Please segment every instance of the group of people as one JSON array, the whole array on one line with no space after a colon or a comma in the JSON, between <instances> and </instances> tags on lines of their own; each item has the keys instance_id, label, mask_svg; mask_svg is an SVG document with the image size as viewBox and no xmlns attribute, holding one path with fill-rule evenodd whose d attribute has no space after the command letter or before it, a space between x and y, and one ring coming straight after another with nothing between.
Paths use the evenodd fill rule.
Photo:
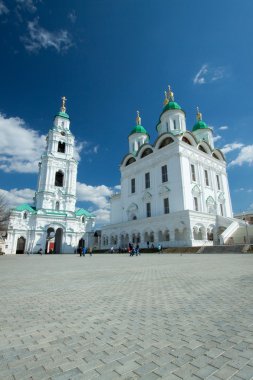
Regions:
<instances>
[{"instance_id":1,"label":"group of people","mask_svg":"<svg viewBox=\"0 0 253 380\"><path fill-rule=\"evenodd\" d=\"M84 256L88 253L91 257L92 255L92 248L90 247L88 248L84 247L80 247L78 248L78 252L81 258L82 256L86 257Z\"/></svg>"},{"instance_id":2,"label":"group of people","mask_svg":"<svg viewBox=\"0 0 253 380\"><path fill-rule=\"evenodd\" d=\"M139 244L136 244L135 246L131 243L129 243L128 247L128 251L131 257L132 256L136 256L140 255L140 249Z\"/></svg>"}]
</instances>

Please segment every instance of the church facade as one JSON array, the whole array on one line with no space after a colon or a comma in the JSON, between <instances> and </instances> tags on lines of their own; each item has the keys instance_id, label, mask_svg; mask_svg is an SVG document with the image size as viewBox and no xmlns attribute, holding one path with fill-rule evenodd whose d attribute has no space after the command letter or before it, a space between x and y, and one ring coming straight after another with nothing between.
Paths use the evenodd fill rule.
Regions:
<instances>
[{"instance_id":1,"label":"church facade","mask_svg":"<svg viewBox=\"0 0 253 380\"><path fill-rule=\"evenodd\" d=\"M74 156L74 137L70 129L70 120L65 107L66 98L63 96L61 109L54 118L53 126L48 132L46 149L42 156L39 165L38 183L33 205L23 204L12 210L9 222L8 231L8 235L5 247L5 254L11 254L29 252L37 252L41 250L46 253L52 252L57 253L74 253L78 247L88 246L92 243L95 220L94 216L84 209L80 209L76 210L76 191L77 169L78 164Z\"/></svg>"},{"instance_id":2,"label":"church facade","mask_svg":"<svg viewBox=\"0 0 253 380\"><path fill-rule=\"evenodd\" d=\"M105 249L112 247L126 248L131 243L144 247L161 244L165 247L176 246L199 246L204 244L211 245L220 242L223 233L233 221L232 209L226 167L226 161L222 152L214 147L213 131L202 119L201 113L197 109L197 121L191 130L187 129L185 113L174 99L174 95L170 88L165 94L164 106L156 126L157 134L156 140L151 145L149 136L146 130L141 124L141 119L137 111L136 124L129 135L129 151L123 158L120 166L121 176L121 192L111 197L111 213L110 224L102 228L101 239L101 247Z\"/></svg>"}]
</instances>

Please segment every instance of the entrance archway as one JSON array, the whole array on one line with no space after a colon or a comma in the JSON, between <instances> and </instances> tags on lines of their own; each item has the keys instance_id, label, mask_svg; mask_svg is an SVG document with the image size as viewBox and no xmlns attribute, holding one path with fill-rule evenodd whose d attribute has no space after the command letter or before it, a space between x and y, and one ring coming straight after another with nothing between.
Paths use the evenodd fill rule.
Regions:
<instances>
[{"instance_id":1,"label":"entrance archway","mask_svg":"<svg viewBox=\"0 0 253 380\"><path fill-rule=\"evenodd\" d=\"M55 254L59 254L62 253L62 242L63 232L62 228L58 228L56 231L55 236Z\"/></svg>"},{"instance_id":2,"label":"entrance archway","mask_svg":"<svg viewBox=\"0 0 253 380\"><path fill-rule=\"evenodd\" d=\"M47 235L46 240L45 253L53 253L55 248L55 233L54 228L51 227L47 229Z\"/></svg>"},{"instance_id":3,"label":"entrance archway","mask_svg":"<svg viewBox=\"0 0 253 380\"><path fill-rule=\"evenodd\" d=\"M24 237L20 237L17 241L17 242L16 254L24 254L25 250L25 246L26 240Z\"/></svg>"}]
</instances>

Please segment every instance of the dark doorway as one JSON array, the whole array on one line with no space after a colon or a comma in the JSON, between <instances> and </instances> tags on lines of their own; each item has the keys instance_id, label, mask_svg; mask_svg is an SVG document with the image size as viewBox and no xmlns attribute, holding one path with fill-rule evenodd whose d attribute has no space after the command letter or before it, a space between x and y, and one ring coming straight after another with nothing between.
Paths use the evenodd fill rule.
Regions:
<instances>
[{"instance_id":1,"label":"dark doorway","mask_svg":"<svg viewBox=\"0 0 253 380\"><path fill-rule=\"evenodd\" d=\"M17 241L17 245L16 254L24 254L25 250L25 246L26 240L24 237L20 237Z\"/></svg>"},{"instance_id":2,"label":"dark doorway","mask_svg":"<svg viewBox=\"0 0 253 380\"><path fill-rule=\"evenodd\" d=\"M54 249L55 254L59 254L62 253L62 242L63 232L62 228L58 228L56 231L55 236L55 251Z\"/></svg>"}]
</instances>

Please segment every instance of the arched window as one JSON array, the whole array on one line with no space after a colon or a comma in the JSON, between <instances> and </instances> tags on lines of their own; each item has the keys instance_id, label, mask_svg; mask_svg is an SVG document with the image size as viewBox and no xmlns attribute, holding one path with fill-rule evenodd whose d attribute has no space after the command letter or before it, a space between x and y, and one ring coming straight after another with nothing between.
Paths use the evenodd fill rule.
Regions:
<instances>
[{"instance_id":1,"label":"arched window","mask_svg":"<svg viewBox=\"0 0 253 380\"><path fill-rule=\"evenodd\" d=\"M141 158L143 158L148 155L154 152L153 151L151 148L148 148L144 150L141 156Z\"/></svg>"},{"instance_id":2,"label":"arched window","mask_svg":"<svg viewBox=\"0 0 253 380\"><path fill-rule=\"evenodd\" d=\"M81 220L83 224L84 222L85 224L85 217L83 216Z\"/></svg>"},{"instance_id":3,"label":"arched window","mask_svg":"<svg viewBox=\"0 0 253 380\"><path fill-rule=\"evenodd\" d=\"M188 138L186 138L185 135L182 139L182 141L190 145L192 145Z\"/></svg>"},{"instance_id":4,"label":"arched window","mask_svg":"<svg viewBox=\"0 0 253 380\"><path fill-rule=\"evenodd\" d=\"M57 173L56 171L55 178L55 186L63 187L63 183L64 175L62 171L58 171Z\"/></svg>"},{"instance_id":5,"label":"arched window","mask_svg":"<svg viewBox=\"0 0 253 380\"><path fill-rule=\"evenodd\" d=\"M203 152L207 153L205 149L204 149L202 145L199 145L198 149Z\"/></svg>"},{"instance_id":6,"label":"arched window","mask_svg":"<svg viewBox=\"0 0 253 380\"><path fill-rule=\"evenodd\" d=\"M23 219L27 219L27 214L26 211L23 215Z\"/></svg>"},{"instance_id":7,"label":"arched window","mask_svg":"<svg viewBox=\"0 0 253 380\"><path fill-rule=\"evenodd\" d=\"M133 157L131 157L127 160L126 165L127 166L131 164L136 161Z\"/></svg>"},{"instance_id":8,"label":"arched window","mask_svg":"<svg viewBox=\"0 0 253 380\"><path fill-rule=\"evenodd\" d=\"M58 145L58 152L63 153L65 153L65 142L60 142L59 140Z\"/></svg>"},{"instance_id":9,"label":"arched window","mask_svg":"<svg viewBox=\"0 0 253 380\"><path fill-rule=\"evenodd\" d=\"M60 207L60 203L57 201L55 205L56 212L57 211L59 211Z\"/></svg>"},{"instance_id":10,"label":"arched window","mask_svg":"<svg viewBox=\"0 0 253 380\"><path fill-rule=\"evenodd\" d=\"M174 140L170 137L168 137L164 139L161 143L159 147L159 149L160 149L174 142Z\"/></svg>"}]
</instances>

